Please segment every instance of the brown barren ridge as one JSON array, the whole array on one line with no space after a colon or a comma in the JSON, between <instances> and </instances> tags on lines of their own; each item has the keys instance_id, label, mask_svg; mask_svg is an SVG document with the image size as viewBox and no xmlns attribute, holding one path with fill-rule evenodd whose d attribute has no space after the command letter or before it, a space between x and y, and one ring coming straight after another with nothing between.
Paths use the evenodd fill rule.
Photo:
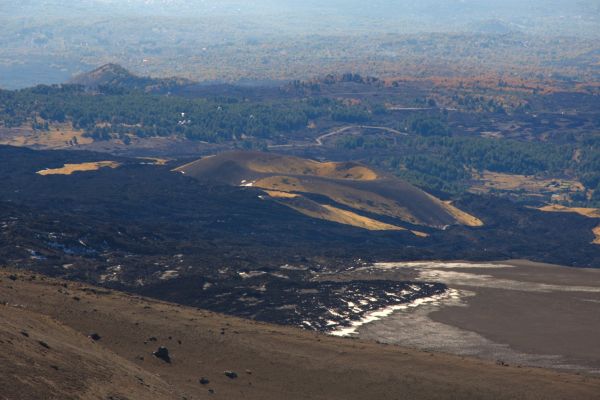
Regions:
<instances>
[{"instance_id":1,"label":"brown barren ridge","mask_svg":"<svg viewBox=\"0 0 600 400\"><path fill-rule=\"evenodd\" d=\"M544 370L506 366L455 356L422 352L394 346L387 346L365 341L335 338L291 328L268 325L74 283L68 283L27 273L0 271L0 399L202 399L206 398L241 399L436 399L597 399L600 392L600 379L584 375L574 375ZM170 364L153 356L159 346L167 347L170 357ZM237 373L236 379L225 376L225 370Z\"/></svg>"}]
</instances>

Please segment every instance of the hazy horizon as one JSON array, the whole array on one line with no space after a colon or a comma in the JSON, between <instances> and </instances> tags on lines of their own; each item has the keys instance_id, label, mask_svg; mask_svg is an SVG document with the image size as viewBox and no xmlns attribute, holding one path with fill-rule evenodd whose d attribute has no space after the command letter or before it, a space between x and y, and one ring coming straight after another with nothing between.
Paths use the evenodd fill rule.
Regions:
<instances>
[{"instance_id":1,"label":"hazy horizon","mask_svg":"<svg viewBox=\"0 0 600 400\"><path fill-rule=\"evenodd\" d=\"M600 37L600 4L591 0L570 1L512 0L426 0L417 2L405 0L343 1L239 0L88 0L80 1L58 0L26 0L19 2L0 5L0 88L18 88L40 83L60 83L76 74L108 62L116 62L139 73L158 76L177 75L202 80L222 80L282 78L304 78L303 73L314 75L355 64L366 65L364 61L414 57L411 49L390 49L388 43L403 40L409 44L426 39L416 50L434 46L437 51L430 54L432 63L448 63L440 54L458 54L455 43L449 48L445 36L424 36L429 34L446 35L468 35L464 46L476 50L499 46L500 53L513 42L544 41L550 46L560 38L581 41L584 55L597 50L591 43ZM487 59L490 55L472 52L461 57ZM374 68L372 73L383 74L389 67ZM318 59L317 66L310 58L314 53ZM488 43L480 44L482 38L491 38Z\"/></svg>"}]
</instances>

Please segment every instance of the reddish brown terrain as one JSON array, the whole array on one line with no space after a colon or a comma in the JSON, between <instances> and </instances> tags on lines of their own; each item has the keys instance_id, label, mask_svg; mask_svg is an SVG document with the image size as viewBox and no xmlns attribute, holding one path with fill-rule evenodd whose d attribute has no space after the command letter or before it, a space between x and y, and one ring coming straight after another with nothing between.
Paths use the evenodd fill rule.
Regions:
<instances>
[{"instance_id":1,"label":"reddish brown terrain","mask_svg":"<svg viewBox=\"0 0 600 400\"><path fill-rule=\"evenodd\" d=\"M0 277L0 399L196 399L211 398L234 399L439 399L598 399L600 392L600 378L584 375L574 375L539 369L505 366L463 357L423 352L365 341L335 338L295 329L259 323L70 282L64 282L21 271L2 270ZM169 350L170 364L152 355L161 345ZM236 378L226 377L225 371L235 372ZM93 333L99 336L96 341L89 337ZM201 384L201 377L209 381Z\"/></svg>"}]
</instances>

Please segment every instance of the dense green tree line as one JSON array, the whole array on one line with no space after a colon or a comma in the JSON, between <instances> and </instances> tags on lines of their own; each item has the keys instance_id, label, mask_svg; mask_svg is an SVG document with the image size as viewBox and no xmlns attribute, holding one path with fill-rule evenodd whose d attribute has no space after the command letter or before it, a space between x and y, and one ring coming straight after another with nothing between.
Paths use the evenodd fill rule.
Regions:
<instances>
[{"instance_id":1,"label":"dense green tree line","mask_svg":"<svg viewBox=\"0 0 600 400\"><path fill-rule=\"evenodd\" d=\"M370 163L391 171L417 185L432 190L455 194L463 193L469 185L474 171L489 171L512 174L548 176L575 176L589 189L595 189L591 202L584 198L578 199L582 204L600 206L600 138L591 138L579 143L556 144L537 142L525 142L513 140L501 140L477 137L422 136L414 135L401 138L393 142L374 137L350 136L338 139L337 146L346 149L360 151L367 157Z\"/></svg>"},{"instance_id":2,"label":"dense green tree line","mask_svg":"<svg viewBox=\"0 0 600 400\"><path fill-rule=\"evenodd\" d=\"M35 123L37 117L50 122L72 121L74 127L85 130L86 134L100 140L116 136L121 137L132 134L143 137L179 135L195 140L222 142L249 136L262 139L275 138L285 133L305 128L311 120L324 117L338 121L353 122L362 122L370 120L370 112L366 107L345 105L338 101L326 99L303 99L284 101L247 102L237 99L192 99L175 96L155 95L139 92L126 92L105 87L99 92L89 93L79 86L43 86L17 91L0 91L0 117L7 127L20 126L28 122Z\"/></svg>"}]
</instances>

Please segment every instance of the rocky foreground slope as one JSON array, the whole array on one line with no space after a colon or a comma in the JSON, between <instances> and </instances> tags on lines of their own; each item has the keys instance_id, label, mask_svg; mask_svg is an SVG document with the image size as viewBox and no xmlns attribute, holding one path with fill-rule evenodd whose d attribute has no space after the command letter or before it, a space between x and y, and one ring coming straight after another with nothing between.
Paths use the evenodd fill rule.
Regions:
<instances>
[{"instance_id":1,"label":"rocky foreground slope","mask_svg":"<svg viewBox=\"0 0 600 400\"><path fill-rule=\"evenodd\" d=\"M600 391L600 378L500 365L454 356L428 353L356 340L340 339L300 330L254 322L70 282L61 281L22 271L0 270L0 399L196 399L211 398L234 399L362 399L434 398L481 399L595 399Z\"/></svg>"}]
</instances>

